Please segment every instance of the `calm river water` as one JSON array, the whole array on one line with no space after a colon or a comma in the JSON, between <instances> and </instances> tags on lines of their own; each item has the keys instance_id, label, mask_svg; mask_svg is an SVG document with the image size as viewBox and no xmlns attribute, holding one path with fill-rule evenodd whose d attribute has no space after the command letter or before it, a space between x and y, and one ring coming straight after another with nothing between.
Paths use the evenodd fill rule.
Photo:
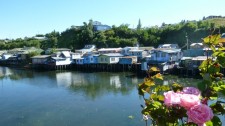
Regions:
<instances>
[{"instance_id":1,"label":"calm river water","mask_svg":"<svg viewBox=\"0 0 225 126\"><path fill-rule=\"evenodd\" d=\"M122 73L109 73L105 72L89 73L85 73L73 71L54 71L42 72L28 71L17 69L12 69L5 67L0 67L0 126L143 126L146 124L142 120L141 109L140 104L144 104L142 99L138 94L136 85L144 80L143 79L126 72ZM168 75L163 83L167 84L174 81L189 85L194 84L199 80L180 78ZM132 116L134 118L128 118Z\"/></svg>"}]
</instances>

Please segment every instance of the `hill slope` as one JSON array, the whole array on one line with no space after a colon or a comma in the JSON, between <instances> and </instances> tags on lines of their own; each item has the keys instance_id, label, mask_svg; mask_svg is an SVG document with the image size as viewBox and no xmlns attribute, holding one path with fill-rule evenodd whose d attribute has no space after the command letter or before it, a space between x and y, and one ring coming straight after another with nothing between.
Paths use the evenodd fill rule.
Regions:
<instances>
[{"instance_id":1,"label":"hill slope","mask_svg":"<svg viewBox=\"0 0 225 126\"><path fill-rule=\"evenodd\" d=\"M213 24L215 24L215 28L216 26L217 28L221 26L225 26L225 18L213 18L215 19L211 19L203 20L203 22L215 23Z\"/></svg>"}]
</instances>

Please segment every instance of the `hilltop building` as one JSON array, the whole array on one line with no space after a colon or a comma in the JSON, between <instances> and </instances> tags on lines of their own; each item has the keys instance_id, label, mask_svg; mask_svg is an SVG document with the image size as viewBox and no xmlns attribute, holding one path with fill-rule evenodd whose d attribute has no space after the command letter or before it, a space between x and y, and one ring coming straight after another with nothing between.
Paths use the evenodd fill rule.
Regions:
<instances>
[{"instance_id":1,"label":"hilltop building","mask_svg":"<svg viewBox=\"0 0 225 126\"><path fill-rule=\"evenodd\" d=\"M98 21L94 21L93 24L93 30L96 31L103 31L111 29L111 27L110 26L101 24L102 23Z\"/></svg>"}]
</instances>

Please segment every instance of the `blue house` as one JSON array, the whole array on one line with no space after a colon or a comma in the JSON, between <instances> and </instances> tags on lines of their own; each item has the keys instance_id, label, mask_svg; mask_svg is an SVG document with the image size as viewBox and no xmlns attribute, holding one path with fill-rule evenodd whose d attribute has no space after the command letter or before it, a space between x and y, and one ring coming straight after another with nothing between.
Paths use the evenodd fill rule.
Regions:
<instances>
[{"instance_id":1,"label":"blue house","mask_svg":"<svg viewBox=\"0 0 225 126\"><path fill-rule=\"evenodd\" d=\"M121 57L119 60L119 64L132 64L137 63L137 57L135 56L128 56L124 57Z\"/></svg>"},{"instance_id":2,"label":"blue house","mask_svg":"<svg viewBox=\"0 0 225 126\"><path fill-rule=\"evenodd\" d=\"M146 60L150 63L154 62L155 63L171 62L175 62L179 61L182 57L183 55L181 51L181 49L167 49L159 48L155 50L154 51L151 55L152 56L146 57Z\"/></svg>"},{"instance_id":3,"label":"blue house","mask_svg":"<svg viewBox=\"0 0 225 126\"><path fill-rule=\"evenodd\" d=\"M82 62L85 64L97 64L98 62L98 56L100 55L96 54L84 54L86 55L82 55L84 56L82 57L84 61Z\"/></svg>"},{"instance_id":4,"label":"blue house","mask_svg":"<svg viewBox=\"0 0 225 126\"><path fill-rule=\"evenodd\" d=\"M81 65L84 64L84 58L79 58L75 60L77 62L75 63Z\"/></svg>"}]
</instances>

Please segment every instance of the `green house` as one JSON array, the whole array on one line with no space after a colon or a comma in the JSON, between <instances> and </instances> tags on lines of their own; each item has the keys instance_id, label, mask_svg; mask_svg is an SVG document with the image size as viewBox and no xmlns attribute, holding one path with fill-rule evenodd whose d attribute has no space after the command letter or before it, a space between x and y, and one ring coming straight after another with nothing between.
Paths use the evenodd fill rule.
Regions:
<instances>
[{"instance_id":1,"label":"green house","mask_svg":"<svg viewBox=\"0 0 225 126\"><path fill-rule=\"evenodd\" d=\"M98 63L101 64L115 64L119 62L120 57L123 57L123 55L119 53L110 53L106 54L103 54L99 55L98 59Z\"/></svg>"}]
</instances>

